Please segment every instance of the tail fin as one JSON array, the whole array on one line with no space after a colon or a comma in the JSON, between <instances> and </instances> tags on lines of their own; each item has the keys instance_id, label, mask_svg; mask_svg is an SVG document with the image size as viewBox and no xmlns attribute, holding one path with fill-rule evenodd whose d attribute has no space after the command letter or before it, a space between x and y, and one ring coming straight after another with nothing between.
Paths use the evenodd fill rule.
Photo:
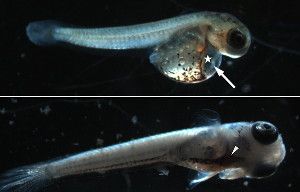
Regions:
<instances>
[{"instance_id":1,"label":"tail fin","mask_svg":"<svg viewBox=\"0 0 300 192\"><path fill-rule=\"evenodd\" d=\"M0 177L0 192L32 192L37 191L42 188L46 186L50 183L49 182L51 178L46 172L46 166L40 165L36 165L34 166L30 166L24 167L9 171Z\"/></svg>"},{"instance_id":2,"label":"tail fin","mask_svg":"<svg viewBox=\"0 0 300 192\"><path fill-rule=\"evenodd\" d=\"M38 21L27 24L29 25L26 27L26 31L27 35L31 42L32 42L37 45L42 46L47 46L52 45L57 43L57 41L54 36L54 33L56 29L62 26L62 24L56 21L51 20L48 20L44 21Z\"/></svg>"}]
</instances>

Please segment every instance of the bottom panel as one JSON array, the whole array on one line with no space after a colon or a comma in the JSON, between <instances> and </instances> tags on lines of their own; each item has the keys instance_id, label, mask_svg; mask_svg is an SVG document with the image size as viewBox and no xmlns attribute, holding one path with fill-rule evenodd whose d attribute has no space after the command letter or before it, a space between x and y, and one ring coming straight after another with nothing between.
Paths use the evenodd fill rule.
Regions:
<instances>
[{"instance_id":1,"label":"bottom panel","mask_svg":"<svg viewBox=\"0 0 300 192\"><path fill-rule=\"evenodd\" d=\"M76 99L72 98L40 99L7 98L0 100L0 141L1 157L0 170L3 174L0 178L0 191L37 191L76 192L87 191L92 192L125 191L143 192L152 191L183 191L188 189L192 191L299 191L296 186L300 171L298 164L300 161L298 153L299 145L299 115L300 99L294 98L143 98L94 98Z\"/></svg>"}]
</instances>

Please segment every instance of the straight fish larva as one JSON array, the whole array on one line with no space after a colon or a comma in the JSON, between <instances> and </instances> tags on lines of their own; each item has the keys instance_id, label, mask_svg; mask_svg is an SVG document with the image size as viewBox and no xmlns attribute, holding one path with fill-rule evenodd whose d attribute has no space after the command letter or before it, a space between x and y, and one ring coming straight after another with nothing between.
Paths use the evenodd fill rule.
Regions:
<instances>
[{"instance_id":1,"label":"straight fish larva","mask_svg":"<svg viewBox=\"0 0 300 192\"><path fill-rule=\"evenodd\" d=\"M182 166L197 171L198 175L189 182L191 187L216 175L223 179L236 179L245 177L250 178L262 178L267 177L275 173L278 167L283 160L286 153L282 138L277 129L273 124L263 121L255 122L237 122L222 124L217 122L206 126L201 126L160 134L138 139L123 143L84 152L64 158L21 168L10 171L5 174L3 180L0 180L0 192L9 191L22 192L38 190L43 186L50 182L63 177L91 173L98 173L103 174L110 171L150 165L155 164L168 164ZM233 146L238 146L239 150L232 155Z\"/></svg>"}]
</instances>

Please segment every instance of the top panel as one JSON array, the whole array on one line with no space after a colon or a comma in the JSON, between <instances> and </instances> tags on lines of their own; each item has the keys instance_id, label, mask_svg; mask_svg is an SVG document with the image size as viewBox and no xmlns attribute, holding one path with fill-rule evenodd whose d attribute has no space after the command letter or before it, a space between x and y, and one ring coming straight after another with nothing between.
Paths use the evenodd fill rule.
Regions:
<instances>
[{"instance_id":1,"label":"top panel","mask_svg":"<svg viewBox=\"0 0 300 192\"><path fill-rule=\"evenodd\" d=\"M168 96L255 95L300 95L300 89L298 85L300 78L298 74L300 59L299 36L300 28L297 20L299 13L295 1L280 2L273 5L268 2L256 1L190 1L173 0L131 1L112 0L91 2L81 0L71 3L64 1L41 2L36 0L31 0L24 2L16 1L4 2L2 6L1 37L1 46L0 95L56 95L129 96Z\"/></svg>"}]
</instances>

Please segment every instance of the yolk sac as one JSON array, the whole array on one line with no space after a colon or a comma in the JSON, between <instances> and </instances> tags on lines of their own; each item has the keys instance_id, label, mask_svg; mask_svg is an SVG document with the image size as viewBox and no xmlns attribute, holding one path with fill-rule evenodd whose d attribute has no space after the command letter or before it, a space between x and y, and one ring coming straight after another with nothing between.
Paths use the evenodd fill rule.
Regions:
<instances>
[{"instance_id":1,"label":"yolk sac","mask_svg":"<svg viewBox=\"0 0 300 192\"><path fill-rule=\"evenodd\" d=\"M169 44L165 44L159 47L155 48L153 52L149 58L151 63L155 65L158 70L163 74L169 78L178 82L190 84L195 83L199 83L208 79L217 72L214 67L219 67L221 63L222 59L222 55L212 47L209 43L207 45L200 47L201 43L198 39L191 37L187 37L182 40L177 40L177 43ZM204 58L208 56L213 59L209 62L205 62Z\"/></svg>"}]
</instances>

